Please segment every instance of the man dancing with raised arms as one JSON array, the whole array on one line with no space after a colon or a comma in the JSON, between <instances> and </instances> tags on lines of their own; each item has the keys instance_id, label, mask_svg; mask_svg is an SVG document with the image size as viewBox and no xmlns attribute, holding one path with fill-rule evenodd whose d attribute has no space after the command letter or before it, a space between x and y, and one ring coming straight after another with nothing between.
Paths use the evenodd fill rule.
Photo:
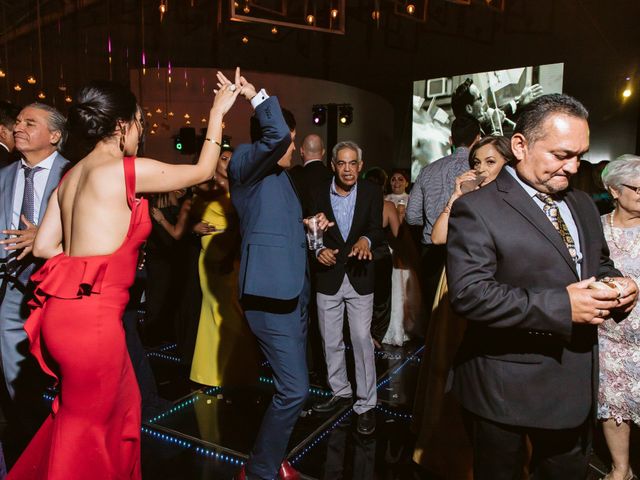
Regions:
<instances>
[{"instance_id":1,"label":"man dancing with raised arms","mask_svg":"<svg viewBox=\"0 0 640 480\"><path fill-rule=\"evenodd\" d=\"M239 215L242 239L239 281L239 295L249 326L258 339L262 351L272 367L276 392L265 415L246 466L236 475L235 479L298 479L299 475L285 460L290 435L308 395L308 376L306 362L307 305L309 297L309 288L306 246L301 205L286 170L290 165L294 149L295 127L292 116L287 116L291 124L287 125L276 97L269 97L263 88L258 94L253 85L240 76L235 86L252 105L255 110L251 131L253 144L238 145L228 169L232 201ZM319 214L320 226L325 229L330 225L323 213ZM225 77L223 84L232 84Z\"/></svg>"}]
</instances>

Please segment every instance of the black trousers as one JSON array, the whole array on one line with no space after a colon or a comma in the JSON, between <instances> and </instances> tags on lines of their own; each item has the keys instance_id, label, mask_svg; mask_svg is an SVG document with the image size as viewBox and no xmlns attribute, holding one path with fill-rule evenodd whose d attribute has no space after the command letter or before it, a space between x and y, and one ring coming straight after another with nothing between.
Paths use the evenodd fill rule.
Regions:
<instances>
[{"instance_id":1,"label":"black trousers","mask_svg":"<svg viewBox=\"0 0 640 480\"><path fill-rule=\"evenodd\" d=\"M464 418L474 451L474 480L521 480L526 456L526 438L529 438L532 448L532 455L530 470L532 480L585 480L588 470L588 460L591 447L591 420L587 419L583 424L576 428L555 430L513 426L497 423L465 411Z\"/></svg>"}]
</instances>

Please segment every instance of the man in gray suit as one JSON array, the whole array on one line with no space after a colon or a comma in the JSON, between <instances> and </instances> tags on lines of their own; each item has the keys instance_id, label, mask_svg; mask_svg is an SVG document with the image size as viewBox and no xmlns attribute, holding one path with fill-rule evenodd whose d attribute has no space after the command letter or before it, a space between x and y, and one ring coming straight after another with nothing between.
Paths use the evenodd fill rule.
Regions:
<instances>
[{"instance_id":1,"label":"man in gray suit","mask_svg":"<svg viewBox=\"0 0 640 480\"><path fill-rule=\"evenodd\" d=\"M65 118L60 112L47 105L36 103L23 108L18 116L14 130L15 146L21 155L21 160L0 169L0 229L3 235L0 245L0 348L3 374L7 392L14 404L21 404L23 399L32 395L26 392L41 384L36 377L39 371L28 354L28 339L23 327L29 312L27 307L29 278L40 264L30 253L39 224L44 215L50 197L69 162L57 152L65 137Z\"/></svg>"},{"instance_id":2,"label":"man in gray suit","mask_svg":"<svg viewBox=\"0 0 640 480\"><path fill-rule=\"evenodd\" d=\"M597 325L610 316L622 320L636 303L637 287L631 278L623 278L611 261L598 212L588 194L569 188L569 178L577 172L580 157L589 150L588 114L583 105L568 95L553 94L538 98L522 109L511 143L516 162L504 168L494 182L457 200L451 211L447 243L447 277L453 309L468 320L467 327L454 370L453 391L464 408L474 450L474 479L507 480L521 477L527 438L532 448L531 472L533 479L578 480L586 478L589 454L590 434L597 391ZM591 282L613 276L621 288L591 289Z\"/></svg>"}]
</instances>

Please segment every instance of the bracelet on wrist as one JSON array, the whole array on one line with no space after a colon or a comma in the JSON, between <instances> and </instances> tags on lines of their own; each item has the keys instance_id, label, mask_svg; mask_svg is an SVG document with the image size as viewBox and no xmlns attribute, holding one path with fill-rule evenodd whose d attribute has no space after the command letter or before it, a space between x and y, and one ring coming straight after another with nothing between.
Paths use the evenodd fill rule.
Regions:
<instances>
[{"instance_id":1,"label":"bracelet on wrist","mask_svg":"<svg viewBox=\"0 0 640 480\"><path fill-rule=\"evenodd\" d=\"M205 137L205 141L207 141L211 143L213 143L217 145L221 148L222 148L222 144L219 142L211 138L207 137L206 139Z\"/></svg>"}]
</instances>

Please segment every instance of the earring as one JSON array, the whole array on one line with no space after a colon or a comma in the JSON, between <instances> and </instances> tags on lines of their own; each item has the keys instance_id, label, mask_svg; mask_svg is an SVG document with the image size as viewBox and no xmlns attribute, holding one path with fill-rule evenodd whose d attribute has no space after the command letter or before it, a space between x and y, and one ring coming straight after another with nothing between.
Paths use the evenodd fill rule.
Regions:
<instances>
[{"instance_id":1,"label":"earring","mask_svg":"<svg viewBox=\"0 0 640 480\"><path fill-rule=\"evenodd\" d=\"M121 152L124 152L125 148L125 131L123 130L120 137L119 146Z\"/></svg>"}]
</instances>

